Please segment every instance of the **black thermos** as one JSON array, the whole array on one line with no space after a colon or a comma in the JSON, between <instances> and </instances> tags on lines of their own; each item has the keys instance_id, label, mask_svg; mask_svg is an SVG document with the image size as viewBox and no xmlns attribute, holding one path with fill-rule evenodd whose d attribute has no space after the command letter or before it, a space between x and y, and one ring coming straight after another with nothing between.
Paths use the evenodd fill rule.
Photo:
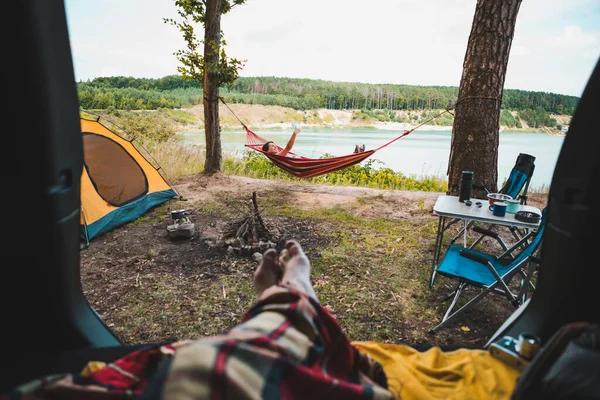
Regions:
<instances>
[{"instance_id":1,"label":"black thermos","mask_svg":"<svg viewBox=\"0 0 600 400\"><path fill-rule=\"evenodd\" d=\"M474 173L471 171L463 171L462 174L460 188L459 198L459 202L463 202L466 200L470 200L472 191L473 183L473 177Z\"/></svg>"}]
</instances>

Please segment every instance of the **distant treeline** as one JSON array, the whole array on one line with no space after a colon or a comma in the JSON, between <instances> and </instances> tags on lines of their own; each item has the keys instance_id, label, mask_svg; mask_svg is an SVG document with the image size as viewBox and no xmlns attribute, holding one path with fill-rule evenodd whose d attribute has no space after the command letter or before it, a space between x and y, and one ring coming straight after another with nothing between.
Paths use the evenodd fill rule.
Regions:
<instances>
[{"instance_id":1,"label":"distant treeline","mask_svg":"<svg viewBox=\"0 0 600 400\"><path fill-rule=\"evenodd\" d=\"M240 77L234 83L221 88L221 94L227 102L234 103L273 105L288 107L298 110L309 110L321 108L334 109L388 110L390 111L444 109L456 103L459 87L428 86L417 86L390 84L372 84L305 79L269 77ZM157 79L122 77L105 77L77 83L81 108L87 109L149 110L163 108L179 108L193 106L202 102L202 92L199 82L187 81L175 75ZM502 108L506 110L532 114L549 114L572 115L580 97L550 93L505 89Z\"/></svg>"}]
</instances>

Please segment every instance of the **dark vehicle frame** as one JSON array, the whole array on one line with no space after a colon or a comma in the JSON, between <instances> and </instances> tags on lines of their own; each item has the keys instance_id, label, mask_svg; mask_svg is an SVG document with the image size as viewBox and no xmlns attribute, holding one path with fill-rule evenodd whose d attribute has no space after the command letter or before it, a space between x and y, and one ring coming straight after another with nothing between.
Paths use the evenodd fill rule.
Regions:
<instances>
[{"instance_id":1,"label":"dark vehicle frame","mask_svg":"<svg viewBox=\"0 0 600 400\"><path fill-rule=\"evenodd\" d=\"M62 0L24 0L14 3L16 26L11 33L12 46L4 51L9 89L4 95L18 95L22 100L10 97L4 121L12 120L14 129L4 129L4 137L10 140L5 145L5 194L12 193L12 201L6 203L5 212L9 217L4 233L7 240L2 271L2 325L4 370L0 393L39 376L61 372L77 373L90 360L112 361L139 346L124 345L87 302L81 286L79 236L80 179L83 161L78 99L64 5ZM521 332L530 332L540 337L543 345L561 326L574 321L600 322L599 268L594 250L600 241L598 218L600 210L597 193L600 185L599 152L600 69L597 64L578 104L554 171L548 202L548 224L544 235L537 289L527 305L520 308L502 325L490 342L505 335L516 337ZM10 166L15 166L18 171L15 177Z\"/></svg>"}]
</instances>

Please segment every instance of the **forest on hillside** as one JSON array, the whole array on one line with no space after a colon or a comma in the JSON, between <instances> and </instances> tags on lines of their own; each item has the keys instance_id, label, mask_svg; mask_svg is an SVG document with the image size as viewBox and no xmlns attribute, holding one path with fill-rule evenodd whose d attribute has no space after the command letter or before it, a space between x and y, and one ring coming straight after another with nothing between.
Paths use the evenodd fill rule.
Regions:
<instances>
[{"instance_id":1,"label":"forest on hillside","mask_svg":"<svg viewBox=\"0 0 600 400\"><path fill-rule=\"evenodd\" d=\"M339 82L309 79L269 77L240 77L234 83L220 87L220 95L229 103L276 105L300 110L331 109L361 110L370 114L376 110L388 120L394 118L392 112L402 110L436 110L449 108L457 101L458 87L400 85L396 84L370 84L351 82ZM91 110L154 110L162 108L186 108L202 103L202 89L199 82L186 80L176 74L157 79L125 77L120 76L97 78L77 84L81 109ZM557 123L549 114L572 115L580 97L550 93L505 89L502 102L501 125L520 128L520 119L527 122L530 127L557 127ZM389 114L381 113L389 110Z\"/></svg>"}]
</instances>

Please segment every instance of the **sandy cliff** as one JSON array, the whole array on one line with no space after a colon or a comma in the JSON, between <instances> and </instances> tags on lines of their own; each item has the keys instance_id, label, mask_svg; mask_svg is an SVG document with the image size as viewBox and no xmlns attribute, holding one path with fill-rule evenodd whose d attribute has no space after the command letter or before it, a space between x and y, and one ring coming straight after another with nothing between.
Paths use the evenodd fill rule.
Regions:
<instances>
[{"instance_id":1,"label":"sandy cliff","mask_svg":"<svg viewBox=\"0 0 600 400\"><path fill-rule=\"evenodd\" d=\"M302 111L279 106L273 106L242 104L220 104L220 116L222 130L240 129L242 123L252 129L291 129L291 123L306 127L321 127L326 126L339 128L362 127L367 126L390 130L408 130L418 126L422 111L396 111L397 119L416 121L412 123L382 122L374 118L359 118L359 110L335 110L323 109ZM202 130L204 117L202 104L194 107L183 110L192 114L198 119L197 129ZM428 130L451 130L453 126L429 125L423 125L419 129ZM570 123L570 116L552 115L559 123L564 125ZM561 135L560 131L552 131L546 128L542 133ZM523 131L534 131L530 127L524 126Z\"/></svg>"}]
</instances>

